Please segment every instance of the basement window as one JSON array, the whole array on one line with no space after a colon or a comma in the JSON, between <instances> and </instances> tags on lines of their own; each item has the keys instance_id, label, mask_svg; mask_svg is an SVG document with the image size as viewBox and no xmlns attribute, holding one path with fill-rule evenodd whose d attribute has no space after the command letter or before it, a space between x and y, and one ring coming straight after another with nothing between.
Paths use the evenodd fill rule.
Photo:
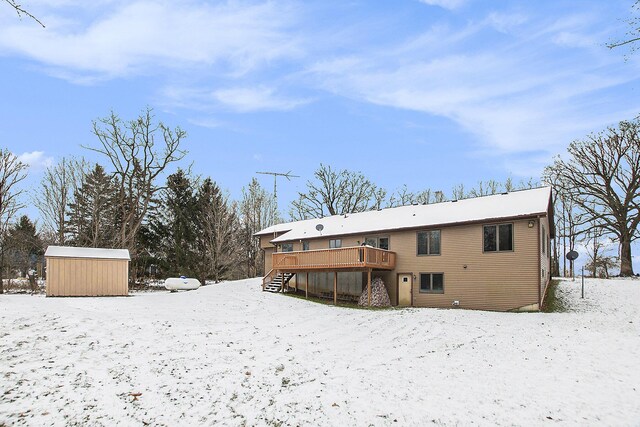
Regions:
<instances>
[{"instance_id":1,"label":"basement window","mask_svg":"<svg viewBox=\"0 0 640 427\"><path fill-rule=\"evenodd\" d=\"M420 273L420 293L444 293L444 273Z\"/></svg>"}]
</instances>

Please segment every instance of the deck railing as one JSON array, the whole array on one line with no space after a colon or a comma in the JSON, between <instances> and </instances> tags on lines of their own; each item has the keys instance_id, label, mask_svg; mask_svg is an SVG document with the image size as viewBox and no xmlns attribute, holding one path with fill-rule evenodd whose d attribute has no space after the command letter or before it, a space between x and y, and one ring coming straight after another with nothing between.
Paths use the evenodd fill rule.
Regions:
<instances>
[{"instance_id":1,"label":"deck railing","mask_svg":"<svg viewBox=\"0 0 640 427\"><path fill-rule=\"evenodd\" d=\"M303 251L289 252L282 252L272 253L273 270L293 271L347 269L365 269L369 268L391 270L395 268L396 255L395 252L367 246Z\"/></svg>"}]
</instances>

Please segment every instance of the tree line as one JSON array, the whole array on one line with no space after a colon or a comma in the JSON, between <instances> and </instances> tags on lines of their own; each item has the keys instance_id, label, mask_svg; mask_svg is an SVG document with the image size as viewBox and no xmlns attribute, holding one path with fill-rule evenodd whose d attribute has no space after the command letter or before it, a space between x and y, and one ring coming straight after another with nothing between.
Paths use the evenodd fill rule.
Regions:
<instances>
[{"instance_id":1,"label":"tree line","mask_svg":"<svg viewBox=\"0 0 640 427\"><path fill-rule=\"evenodd\" d=\"M18 274L23 276L41 260L44 249L48 244L129 249L131 256L131 281L135 283L149 278L188 275L203 281L253 277L263 273L263 258L255 232L283 220L275 205L275 198L254 179L243 188L240 200L233 200L212 178L196 176L180 164L186 154L182 147L186 133L179 127L171 128L156 120L148 108L134 120L124 121L114 113L93 123L97 144L86 148L100 154L104 162L92 164L83 159L64 158L47 169L32 198L40 213L41 225L18 213L24 205L25 193L20 187L28 169L8 149L0 150L0 279ZM637 120L624 122L570 144L565 157L558 156L543 172L542 182L552 186L557 232L552 248L554 276L572 274L564 255L579 246L588 252L587 266L594 275L606 275L618 266L623 276L633 275L631 247L639 235L640 169L640 125ZM514 183L513 179L479 181L471 189L458 184L448 192L426 188L411 191L406 185L389 192L359 171L337 170L328 165L321 164L289 207L289 219L297 220L374 210L412 204L428 204L536 187L542 184L533 179ZM163 178L173 164L178 170ZM613 255L610 247L617 244L619 250Z\"/></svg>"}]
</instances>

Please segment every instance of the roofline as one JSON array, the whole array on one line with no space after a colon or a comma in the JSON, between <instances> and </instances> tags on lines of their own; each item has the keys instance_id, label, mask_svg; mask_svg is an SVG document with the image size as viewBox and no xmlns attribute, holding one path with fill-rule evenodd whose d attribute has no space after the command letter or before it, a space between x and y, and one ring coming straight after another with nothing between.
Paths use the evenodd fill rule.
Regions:
<instances>
[{"instance_id":1,"label":"roofline","mask_svg":"<svg viewBox=\"0 0 640 427\"><path fill-rule=\"evenodd\" d=\"M482 223L490 223L500 221L518 220L544 217L548 217L548 212L546 211L535 213L530 213L521 215L504 217L485 218L481 219L447 223L441 223L417 226L394 228L377 229L366 231L354 232L339 234L329 234L312 237L298 238L287 240L282 240L276 243L296 242L306 240L312 240L329 237L363 235L372 233L387 232L405 231L425 229L429 229L437 227L449 227L467 225ZM275 238L269 241L272 242Z\"/></svg>"}]
</instances>

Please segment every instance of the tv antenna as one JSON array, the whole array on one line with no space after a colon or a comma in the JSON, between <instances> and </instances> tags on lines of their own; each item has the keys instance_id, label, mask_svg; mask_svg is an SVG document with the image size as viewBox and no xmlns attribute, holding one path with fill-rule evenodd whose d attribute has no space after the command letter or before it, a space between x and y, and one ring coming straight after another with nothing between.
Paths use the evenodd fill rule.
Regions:
<instances>
[{"instance_id":1,"label":"tv antenna","mask_svg":"<svg viewBox=\"0 0 640 427\"><path fill-rule=\"evenodd\" d=\"M258 174L272 175L274 178L274 187L273 196L274 200L273 211L273 218L274 224L276 219L277 205L277 177L285 177L289 182L293 178L299 177L300 176L292 175L290 171L285 173L277 172L270 172L265 171L261 172L255 172ZM274 229L274 238L276 233Z\"/></svg>"},{"instance_id":2,"label":"tv antenna","mask_svg":"<svg viewBox=\"0 0 640 427\"><path fill-rule=\"evenodd\" d=\"M275 199L277 204L277 179L279 176L287 178L287 180L291 181L291 178L296 178L300 176L292 175L290 171L286 173L274 172L256 172L257 174L261 174L270 175L274 176L274 198Z\"/></svg>"}]
</instances>

